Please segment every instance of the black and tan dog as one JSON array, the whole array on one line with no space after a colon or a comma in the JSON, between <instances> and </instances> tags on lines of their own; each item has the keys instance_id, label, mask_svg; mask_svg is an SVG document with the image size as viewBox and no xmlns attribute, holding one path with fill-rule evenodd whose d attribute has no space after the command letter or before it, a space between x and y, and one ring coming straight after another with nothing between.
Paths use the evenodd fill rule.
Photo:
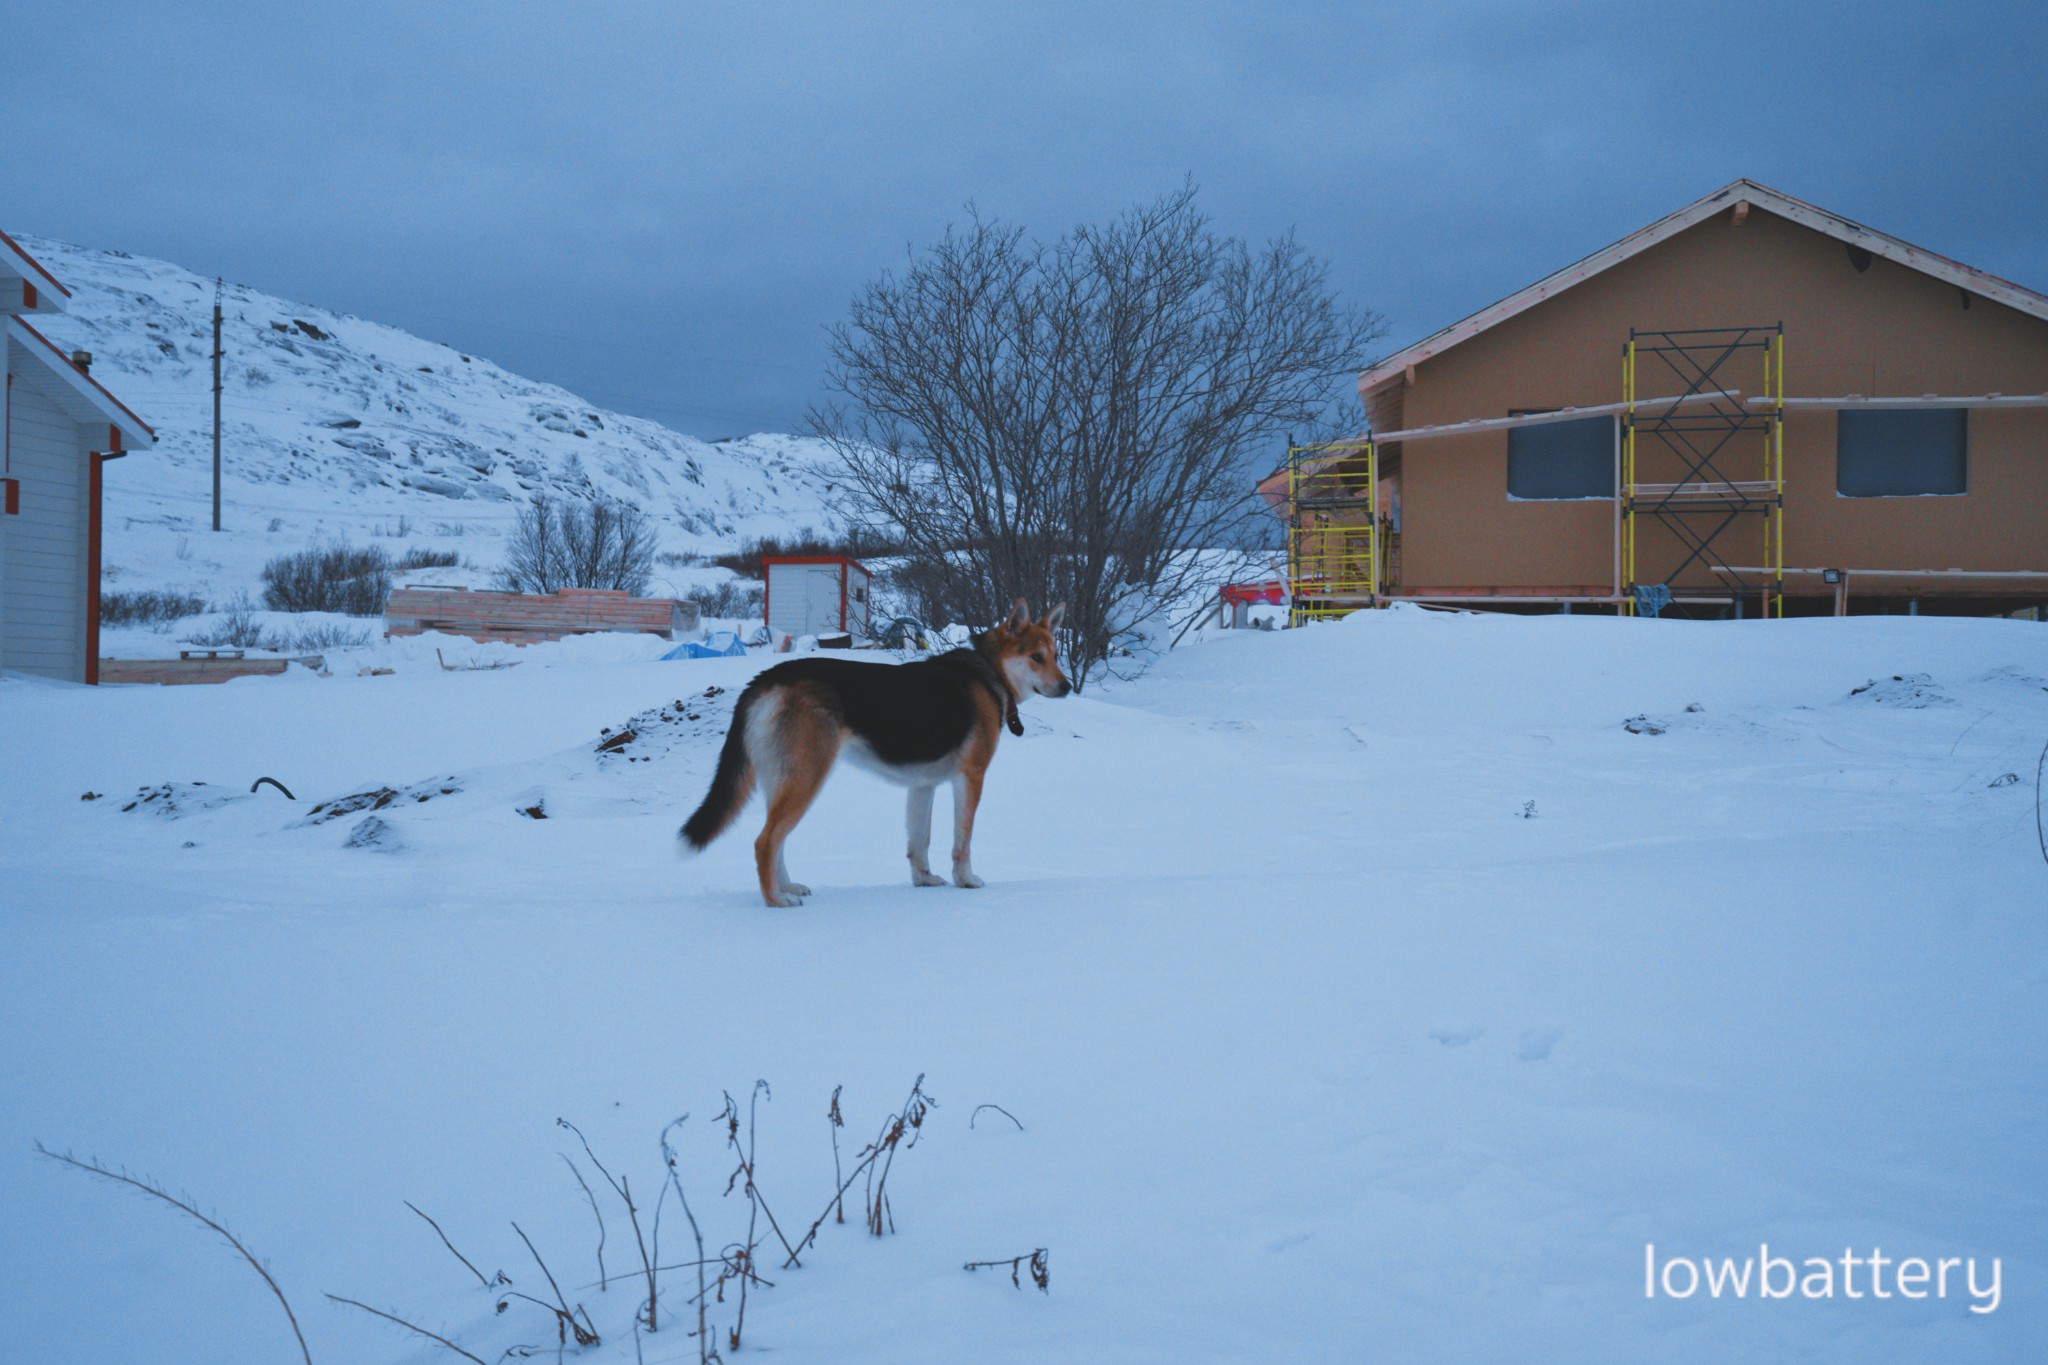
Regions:
<instances>
[{"instance_id":1,"label":"black and tan dog","mask_svg":"<svg viewBox=\"0 0 2048 1365\"><path fill-rule=\"evenodd\" d=\"M1063 603L1035 622L1021 598L1001 625L973 638L971 646L898 666L813 656L780 664L761 672L741 693L708 793L679 833L689 850L700 850L730 826L758 784L767 799L767 820L755 846L761 893L769 906L795 906L810 889L790 880L783 857L784 841L807 810L840 754L908 789L908 853L914 886L943 885L927 863L935 786L950 783L954 802L953 882L964 889L984 885L972 870L970 844L976 805L1003 725L1021 735L1016 704L1028 695L1063 697L1073 690L1058 664L1055 632L1065 612Z\"/></svg>"}]
</instances>

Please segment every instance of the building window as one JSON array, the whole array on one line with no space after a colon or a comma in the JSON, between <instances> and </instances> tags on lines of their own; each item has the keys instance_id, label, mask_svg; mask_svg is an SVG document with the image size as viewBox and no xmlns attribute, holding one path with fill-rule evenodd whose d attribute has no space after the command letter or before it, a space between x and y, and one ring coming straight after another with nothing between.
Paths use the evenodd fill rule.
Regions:
<instances>
[{"instance_id":1,"label":"building window","mask_svg":"<svg viewBox=\"0 0 2048 1365\"><path fill-rule=\"evenodd\" d=\"M1610 417L1592 417L1512 428L1508 432L1508 497L1518 500L1559 500L1612 499L1615 491L1615 423Z\"/></svg>"},{"instance_id":2,"label":"building window","mask_svg":"<svg viewBox=\"0 0 2048 1365\"><path fill-rule=\"evenodd\" d=\"M1842 409L1838 415L1837 442L1837 494L1850 497L1957 495L1966 493L1967 410L1960 408L1934 409Z\"/></svg>"}]
</instances>

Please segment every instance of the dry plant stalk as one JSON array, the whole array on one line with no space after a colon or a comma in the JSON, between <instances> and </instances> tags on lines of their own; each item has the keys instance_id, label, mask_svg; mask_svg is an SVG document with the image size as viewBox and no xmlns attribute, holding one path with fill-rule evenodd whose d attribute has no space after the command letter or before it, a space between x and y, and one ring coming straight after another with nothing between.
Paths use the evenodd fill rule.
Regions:
<instances>
[{"instance_id":1,"label":"dry plant stalk","mask_svg":"<svg viewBox=\"0 0 2048 1365\"><path fill-rule=\"evenodd\" d=\"M582 1132L567 1120L558 1117L557 1124L575 1134L585 1149L588 1158L624 1203L634 1230L648 1288L645 1322L650 1333L658 1330L656 1318L657 1306L657 1281L655 1269L637 1218L637 1209L631 1197L628 1177L613 1178L608 1170L595 1156Z\"/></svg>"},{"instance_id":2,"label":"dry plant stalk","mask_svg":"<svg viewBox=\"0 0 2048 1365\"><path fill-rule=\"evenodd\" d=\"M126 1185L153 1197L188 1215L225 1239L260 1276L283 1308L300 1349L305 1365L312 1365L310 1353L291 1307L276 1282L258 1259L227 1229L201 1212L189 1202L175 1197L159 1186L102 1165L96 1160L82 1161L70 1155L53 1151L37 1142L34 1148L39 1155L115 1183Z\"/></svg>"},{"instance_id":3,"label":"dry plant stalk","mask_svg":"<svg viewBox=\"0 0 2048 1365\"><path fill-rule=\"evenodd\" d=\"M1021 1288L1020 1269L1028 1264L1029 1273L1033 1284L1043 1292L1049 1293L1049 1256L1046 1248L1037 1248L1033 1252L1010 1258L967 1262L962 1269L971 1272L984 1268L1009 1266L1013 1285Z\"/></svg>"},{"instance_id":4,"label":"dry plant stalk","mask_svg":"<svg viewBox=\"0 0 2048 1365\"><path fill-rule=\"evenodd\" d=\"M586 1311L579 1303L575 1312L570 1309L552 1273L528 1237L514 1220L512 1225L541 1269L556 1297L555 1305L512 1290L507 1297L517 1297L536 1304L555 1314L558 1322L558 1338L573 1335L578 1346L592 1346L600 1344L600 1338ZM583 1321L578 1323L576 1311L583 1312ZM505 1307L501 1300L500 1311Z\"/></svg>"},{"instance_id":5,"label":"dry plant stalk","mask_svg":"<svg viewBox=\"0 0 2048 1365\"><path fill-rule=\"evenodd\" d=\"M600 1272L599 1288L601 1293L608 1292L608 1277L603 1254L606 1241L606 1230L602 1216L591 1190L572 1160L565 1154L558 1153L569 1168L583 1192L597 1222L600 1236L596 1251L596 1257Z\"/></svg>"},{"instance_id":6,"label":"dry plant stalk","mask_svg":"<svg viewBox=\"0 0 2048 1365\"><path fill-rule=\"evenodd\" d=\"M511 1284L510 1279L499 1270L496 1281L487 1280L477 1268L455 1247L437 1222L408 1200L404 1205L426 1222L436 1232L443 1244L471 1273L477 1277L481 1285L488 1290L496 1284Z\"/></svg>"},{"instance_id":7,"label":"dry plant stalk","mask_svg":"<svg viewBox=\"0 0 2048 1365\"><path fill-rule=\"evenodd\" d=\"M696 1336L699 1345L700 1365L706 1365L715 1354L710 1345L707 1320L704 1245L700 1227L689 1205L680 1178L677 1156L668 1135L688 1120L687 1112L662 1129L660 1143L668 1173L668 1181L675 1189L691 1228L697 1251L696 1264L699 1290L696 1298L698 1321Z\"/></svg>"},{"instance_id":8,"label":"dry plant stalk","mask_svg":"<svg viewBox=\"0 0 2048 1365\"><path fill-rule=\"evenodd\" d=\"M406 1320L392 1313L380 1310L355 1300L327 1293L326 1297L335 1302L357 1308L403 1327L440 1345L480 1365L489 1365L479 1357L452 1341Z\"/></svg>"},{"instance_id":9,"label":"dry plant stalk","mask_svg":"<svg viewBox=\"0 0 2048 1365\"><path fill-rule=\"evenodd\" d=\"M819 1232L853 1182L868 1174L871 1203L868 1212L869 1230L876 1235L881 1235L886 1211L885 1186L888 1161L907 1132L913 1144L929 1109L937 1106L938 1101L921 1091L924 1075L920 1073L901 1111L890 1116L876 1142L861 1150L856 1166L841 1181L832 1199L797 1244L785 1268L794 1263L794 1254L813 1244ZM879 1183L873 1175L878 1160L885 1162Z\"/></svg>"}]
</instances>

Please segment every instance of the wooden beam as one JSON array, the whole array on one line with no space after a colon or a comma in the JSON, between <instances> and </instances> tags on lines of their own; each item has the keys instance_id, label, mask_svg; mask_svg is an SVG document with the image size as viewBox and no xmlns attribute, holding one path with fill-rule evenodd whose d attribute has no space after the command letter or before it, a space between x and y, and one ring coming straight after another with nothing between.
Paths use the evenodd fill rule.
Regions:
<instances>
[{"instance_id":1,"label":"wooden beam","mask_svg":"<svg viewBox=\"0 0 2048 1365\"><path fill-rule=\"evenodd\" d=\"M1857 568L1839 570L1861 576L1922 579L1947 578L2003 580L2048 580L2048 571L1982 571L1958 569L1925 570L1903 569L1870 569ZM1711 566L1714 572L1735 575L1749 574L1767 576L1776 571L1765 567ZM1785 575L1818 576L1835 570L1816 568L1787 568L1780 571Z\"/></svg>"},{"instance_id":2,"label":"wooden beam","mask_svg":"<svg viewBox=\"0 0 2048 1365\"><path fill-rule=\"evenodd\" d=\"M1631 407L1626 401L1592 406L1572 407L1499 418L1476 419L1463 422L1372 435L1371 440L1379 445L1596 417L1623 414ZM1638 409L1675 408L1726 399L1741 400L1740 389L1679 396L1638 399L1634 406Z\"/></svg>"},{"instance_id":3,"label":"wooden beam","mask_svg":"<svg viewBox=\"0 0 2048 1365\"><path fill-rule=\"evenodd\" d=\"M2048 407L2048 393L2009 395L1995 392L1987 395L1965 396L1921 395L1916 397L1847 395L1836 397L1788 397L1782 401L1786 409L1901 408L2019 408ZM1763 397L1753 397L1746 400L1749 406L1770 406L1774 400Z\"/></svg>"},{"instance_id":4,"label":"wooden beam","mask_svg":"<svg viewBox=\"0 0 2048 1365\"><path fill-rule=\"evenodd\" d=\"M1746 199L1737 203L1733 209L1731 221L1733 226L1742 227L1749 214L1751 205Z\"/></svg>"}]
</instances>

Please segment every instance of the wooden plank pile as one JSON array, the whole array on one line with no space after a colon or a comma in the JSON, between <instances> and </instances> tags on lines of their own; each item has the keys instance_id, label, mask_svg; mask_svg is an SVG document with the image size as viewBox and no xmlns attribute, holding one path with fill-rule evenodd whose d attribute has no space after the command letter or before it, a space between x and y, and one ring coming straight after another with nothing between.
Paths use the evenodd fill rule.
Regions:
<instances>
[{"instance_id":1,"label":"wooden plank pile","mask_svg":"<svg viewBox=\"0 0 2048 1365\"><path fill-rule=\"evenodd\" d=\"M99 666L99 682L104 683L176 685L221 683L238 677L282 675L294 661L318 671L324 667L323 656L245 658L239 650L187 650L177 659L101 659Z\"/></svg>"},{"instance_id":2,"label":"wooden plank pile","mask_svg":"<svg viewBox=\"0 0 2048 1365\"><path fill-rule=\"evenodd\" d=\"M433 631L462 635L480 642L529 643L556 640L572 634L611 631L650 633L671 639L698 627L697 605L667 598L636 598L623 591L565 587L552 594L528 594L435 587L400 587L390 594L384 610L387 636L408 636Z\"/></svg>"}]
</instances>

